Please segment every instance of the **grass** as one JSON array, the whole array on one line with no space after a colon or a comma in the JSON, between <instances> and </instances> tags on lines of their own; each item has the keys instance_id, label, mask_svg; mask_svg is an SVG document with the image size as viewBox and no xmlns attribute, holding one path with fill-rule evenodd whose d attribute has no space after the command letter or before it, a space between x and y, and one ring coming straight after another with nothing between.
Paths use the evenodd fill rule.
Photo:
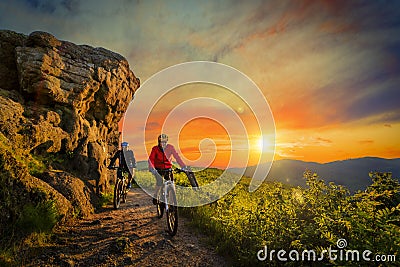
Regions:
<instances>
[{"instance_id":1,"label":"grass","mask_svg":"<svg viewBox=\"0 0 400 267\"><path fill-rule=\"evenodd\" d=\"M34 251L30 248L36 248L46 246L53 236L52 231L58 220L59 216L54 201L47 201L34 205L29 203L24 206L14 228L10 229L7 233L10 235L2 239L0 249L0 266L14 266L23 264L20 262L25 257L24 253L28 251Z\"/></svg>"},{"instance_id":2,"label":"grass","mask_svg":"<svg viewBox=\"0 0 400 267\"><path fill-rule=\"evenodd\" d=\"M51 232L51 231L56 224L58 220L59 215L57 211L55 203L52 201L45 201L47 202L40 203L36 205L28 204L24 206L20 216L17 221L16 225L22 232L27 233L42 232L47 233Z\"/></svg>"},{"instance_id":3,"label":"grass","mask_svg":"<svg viewBox=\"0 0 400 267\"><path fill-rule=\"evenodd\" d=\"M47 168L43 161L34 157L31 157L30 161L28 163L28 170L30 175L37 177L41 175Z\"/></svg>"},{"instance_id":4,"label":"grass","mask_svg":"<svg viewBox=\"0 0 400 267\"><path fill-rule=\"evenodd\" d=\"M102 193L100 196L98 204L98 208L104 208L108 205L109 205L113 203L113 189L114 185L112 185L111 190L108 192Z\"/></svg>"}]
</instances>

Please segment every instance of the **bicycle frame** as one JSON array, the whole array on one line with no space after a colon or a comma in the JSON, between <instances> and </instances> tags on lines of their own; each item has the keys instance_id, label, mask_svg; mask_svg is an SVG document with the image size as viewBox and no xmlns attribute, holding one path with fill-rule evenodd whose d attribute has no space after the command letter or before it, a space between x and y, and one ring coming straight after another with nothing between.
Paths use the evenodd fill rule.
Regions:
<instances>
[{"instance_id":1,"label":"bicycle frame","mask_svg":"<svg viewBox=\"0 0 400 267\"><path fill-rule=\"evenodd\" d=\"M162 217L165 209L167 224L167 231L169 235L173 236L177 233L178 221L178 212L175 191L175 185L173 181L173 174L172 170L168 170L163 173L162 177L163 179L163 183L157 195L157 210L158 218ZM164 178L168 175L168 179Z\"/></svg>"},{"instance_id":2,"label":"bicycle frame","mask_svg":"<svg viewBox=\"0 0 400 267\"><path fill-rule=\"evenodd\" d=\"M164 181L162 190L162 194L164 197L164 201L162 201L166 204L165 207L166 212L168 212L169 208L169 205L167 205L172 203L168 203L168 198L167 200L168 192L168 187L172 186L173 189L175 189L175 185L173 181L169 180L165 180L167 181Z\"/></svg>"},{"instance_id":3,"label":"bicycle frame","mask_svg":"<svg viewBox=\"0 0 400 267\"><path fill-rule=\"evenodd\" d=\"M189 169L180 169L176 168L175 170L170 169L166 170L159 170L154 174L161 176L163 180L161 187L157 194L157 198L156 203L158 219L162 217L165 209L167 220L167 225L168 229L167 231L172 237L177 233L178 221L178 209L175 188L174 177L173 172L177 173L184 172L188 177L193 188L196 190L198 189L198 184L193 172Z\"/></svg>"},{"instance_id":4,"label":"bicycle frame","mask_svg":"<svg viewBox=\"0 0 400 267\"><path fill-rule=\"evenodd\" d=\"M113 169L117 169L116 182L115 180L114 194L113 201L114 209L118 209L120 205L121 202L124 203L126 202L127 191L126 188L127 184L128 176L127 172L125 171L120 167L113 167Z\"/></svg>"}]
</instances>

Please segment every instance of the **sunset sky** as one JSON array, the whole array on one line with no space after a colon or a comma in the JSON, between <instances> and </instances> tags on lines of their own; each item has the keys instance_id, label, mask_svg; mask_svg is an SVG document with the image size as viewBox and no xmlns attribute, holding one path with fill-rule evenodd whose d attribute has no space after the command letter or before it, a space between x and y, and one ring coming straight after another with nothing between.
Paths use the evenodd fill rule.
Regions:
<instances>
[{"instance_id":1,"label":"sunset sky","mask_svg":"<svg viewBox=\"0 0 400 267\"><path fill-rule=\"evenodd\" d=\"M0 1L0 29L7 29L27 34L37 30L50 32L59 39L109 49L126 57L132 70L142 83L161 70L176 64L191 61L211 61L229 65L248 76L259 87L269 104L274 118L276 130L275 160L286 158L307 161L323 162L368 156L391 158L400 158L400 1L394 1L165 1L129 1L29 0ZM175 90L156 105L150 122L157 126L160 118L180 103L193 97L212 97L228 104L245 123L252 152L251 158L257 153L260 138L253 115L240 99L216 86L198 85L187 85ZM219 148L213 166L223 166L229 155L229 137L221 124L205 119L197 119L183 127L178 141L186 160L194 160L199 157L199 144ZM148 132L148 147L154 144L157 130ZM257 163L257 159L250 159L249 165ZM145 157L139 151L138 157ZM132 125L130 131L136 131Z\"/></svg>"}]
</instances>

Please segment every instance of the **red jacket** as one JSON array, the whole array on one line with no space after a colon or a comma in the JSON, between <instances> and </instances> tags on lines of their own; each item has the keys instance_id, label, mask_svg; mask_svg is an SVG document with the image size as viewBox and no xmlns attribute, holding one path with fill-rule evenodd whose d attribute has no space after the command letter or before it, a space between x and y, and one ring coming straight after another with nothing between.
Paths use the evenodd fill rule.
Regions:
<instances>
[{"instance_id":1,"label":"red jacket","mask_svg":"<svg viewBox=\"0 0 400 267\"><path fill-rule=\"evenodd\" d=\"M148 162L149 166L149 170L156 168L157 169L168 169L172 167L172 156L173 156L180 166L181 168L185 167L185 165L180 157L176 151L173 145L167 144L164 150L164 153L161 149L160 146L154 146L152 149Z\"/></svg>"}]
</instances>

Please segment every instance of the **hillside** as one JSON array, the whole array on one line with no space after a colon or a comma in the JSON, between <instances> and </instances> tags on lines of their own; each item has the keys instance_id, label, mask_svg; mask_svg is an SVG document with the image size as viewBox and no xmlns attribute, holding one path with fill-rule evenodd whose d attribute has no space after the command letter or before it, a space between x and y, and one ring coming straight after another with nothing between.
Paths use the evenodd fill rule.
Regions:
<instances>
[{"instance_id":1,"label":"hillside","mask_svg":"<svg viewBox=\"0 0 400 267\"><path fill-rule=\"evenodd\" d=\"M288 159L275 161L272 165L271 169L267 177L266 181L277 181L288 184L299 186L305 186L305 181L303 178L303 173L307 170L315 172L327 182L334 182L334 183L346 186L349 190L353 192L357 190L363 190L372 183L368 173L372 171L385 172L392 172L393 177L400 177L400 159L386 159L374 157L366 157L364 158L352 159L340 161L336 161L328 163L322 164L314 162L306 162L298 160L290 160ZM255 170L255 166L251 166L245 169L244 175L251 177ZM235 173L239 173L244 170L241 168L234 168L229 170Z\"/></svg>"},{"instance_id":2,"label":"hillside","mask_svg":"<svg viewBox=\"0 0 400 267\"><path fill-rule=\"evenodd\" d=\"M231 266L371 266L370 261L380 261L381 256L387 261L381 266L396 266L400 251L400 182L389 174L377 172L371 174L371 184L364 191L352 194L340 186L329 184L313 173L307 171L303 177L307 184L307 188L301 188L270 181L265 182L254 192L247 191L251 180L245 177L226 195L214 203L184 210L193 218L193 223L203 231L209 233L218 251L229 258L235 263ZM353 255L343 253L344 257L339 257L340 249L361 251L358 258ZM376 258L362 258L362 254L368 248ZM209 170L204 170L205 177L211 177ZM285 252L280 255L276 252L281 249ZM303 253L307 251L314 251L310 254Z\"/></svg>"}]
</instances>

